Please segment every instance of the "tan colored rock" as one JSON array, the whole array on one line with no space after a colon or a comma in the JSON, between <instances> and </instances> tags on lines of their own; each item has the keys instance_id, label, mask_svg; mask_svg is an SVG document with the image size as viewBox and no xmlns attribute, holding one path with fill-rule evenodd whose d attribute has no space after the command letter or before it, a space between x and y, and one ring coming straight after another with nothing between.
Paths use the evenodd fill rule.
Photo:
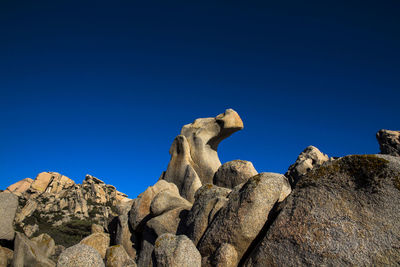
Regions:
<instances>
[{"instance_id":1,"label":"tan colored rock","mask_svg":"<svg viewBox=\"0 0 400 267\"><path fill-rule=\"evenodd\" d=\"M236 186L243 183L247 182L247 180L254 176L258 174L251 162L242 160L234 160L225 163L219 167L218 171L214 174L213 183L218 186L232 189Z\"/></svg>"},{"instance_id":2,"label":"tan colored rock","mask_svg":"<svg viewBox=\"0 0 400 267\"><path fill-rule=\"evenodd\" d=\"M97 250L103 259L105 258L106 251L109 246L110 242L110 238L109 234L103 233L94 233L83 239L80 243L81 244L87 245Z\"/></svg>"},{"instance_id":3,"label":"tan colored rock","mask_svg":"<svg viewBox=\"0 0 400 267\"><path fill-rule=\"evenodd\" d=\"M15 195L11 193L5 192L1 192L0 195L0 239L11 240L15 239L14 238L15 233L13 225L14 218L15 218L18 205L18 197Z\"/></svg>"},{"instance_id":4,"label":"tan colored rock","mask_svg":"<svg viewBox=\"0 0 400 267\"><path fill-rule=\"evenodd\" d=\"M132 259L136 259L136 248L135 250L134 245L133 241L135 236L133 235L135 234L130 231L129 222L128 223L129 218L127 212L124 214L120 215L114 219L115 223L115 228L113 238L112 243L123 246L125 250Z\"/></svg>"},{"instance_id":5,"label":"tan colored rock","mask_svg":"<svg viewBox=\"0 0 400 267\"><path fill-rule=\"evenodd\" d=\"M220 246L225 243L232 245L238 254L238 259L241 258L267 221L269 213L275 204L280 198L282 193L282 189L287 183L287 179L283 175L274 173L261 173L249 179L239 190L234 190L229 196L229 200L226 206L220 209L198 243L198 248L203 257L212 257Z\"/></svg>"},{"instance_id":6,"label":"tan colored rock","mask_svg":"<svg viewBox=\"0 0 400 267\"><path fill-rule=\"evenodd\" d=\"M386 154L394 156L400 156L400 131L394 131L381 129L381 130L377 132L376 137L380 146L381 154Z\"/></svg>"},{"instance_id":7,"label":"tan colored rock","mask_svg":"<svg viewBox=\"0 0 400 267\"><path fill-rule=\"evenodd\" d=\"M40 192L47 192L56 194L57 193L64 189L66 189L72 187L75 183L75 182L67 177L55 172L42 172L36 177L31 186L31 188Z\"/></svg>"},{"instance_id":8,"label":"tan colored rock","mask_svg":"<svg viewBox=\"0 0 400 267\"><path fill-rule=\"evenodd\" d=\"M57 267L105 267L104 263L99 253L93 247L86 245L82 244L78 244L64 250L61 254L57 263Z\"/></svg>"},{"instance_id":9,"label":"tan colored rock","mask_svg":"<svg viewBox=\"0 0 400 267\"><path fill-rule=\"evenodd\" d=\"M153 230L157 237L165 233L168 233L177 234L178 228L180 223L182 219L185 219L190 209L186 208L177 208L172 210L171 210L164 213L159 216L155 217L151 219L146 223L147 227Z\"/></svg>"},{"instance_id":10,"label":"tan colored rock","mask_svg":"<svg viewBox=\"0 0 400 267\"><path fill-rule=\"evenodd\" d=\"M101 226L97 224L92 224L91 227L91 232L92 234L97 233L104 233L104 229L103 226Z\"/></svg>"},{"instance_id":11,"label":"tan colored rock","mask_svg":"<svg viewBox=\"0 0 400 267\"><path fill-rule=\"evenodd\" d=\"M3 247L0 246L0 267L6 267L11 266L12 261L13 257L13 251L7 248Z\"/></svg>"},{"instance_id":12,"label":"tan colored rock","mask_svg":"<svg viewBox=\"0 0 400 267\"><path fill-rule=\"evenodd\" d=\"M32 198L30 199L29 199L25 205L21 210L20 212L16 214L15 218L15 222L18 223L22 222L25 218L31 216L33 212L37 209L38 205L36 199Z\"/></svg>"},{"instance_id":13,"label":"tan colored rock","mask_svg":"<svg viewBox=\"0 0 400 267\"><path fill-rule=\"evenodd\" d=\"M199 252L194 245L191 240L184 235L177 236L172 234L164 234L157 239L155 243L154 253L155 257L155 266L160 267L201 267L201 256Z\"/></svg>"},{"instance_id":14,"label":"tan colored rock","mask_svg":"<svg viewBox=\"0 0 400 267\"><path fill-rule=\"evenodd\" d=\"M157 194L163 191L170 191L176 194L179 194L179 191L176 185L168 182L164 180L160 180L153 186L149 187L135 199L133 201L132 207L130 213L129 222L133 230L136 230L141 224L143 219L147 217L150 213L150 206L153 199Z\"/></svg>"},{"instance_id":15,"label":"tan colored rock","mask_svg":"<svg viewBox=\"0 0 400 267\"><path fill-rule=\"evenodd\" d=\"M14 267L36 266L47 267L55 267L56 265L54 262L47 258L45 254L43 254L42 250L38 248L35 242L32 241L22 234L17 232L16 235L14 247L13 264Z\"/></svg>"},{"instance_id":16,"label":"tan colored rock","mask_svg":"<svg viewBox=\"0 0 400 267\"><path fill-rule=\"evenodd\" d=\"M42 253L44 255L48 258L49 257L55 253L55 243L53 239L47 234L46 235L45 233L31 239L31 241L35 242L38 248Z\"/></svg>"},{"instance_id":17,"label":"tan colored rock","mask_svg":"<svg viewBox=\"0 0 400 267\"><path fill-rule=\"evenodd\" d=\"M235 267L237 266L239 261L237 251L232 245L225 243L219 247L214 256L212 266L219 267Z\"/></svg>"},{"instance_id":18,"label":"tan colored rock","mask_svg":"<svg viewBox=\"0 0 400 267\"><path fill-rule=\"evenodd\" d=\"M33 183L33 179L29 178L26 178L22 180L9 186L6 190L7 191L14 194L18 196L21 196L24 192L30 188L32 183Z\"/></svg>"},{"instance_id":19,"label":"tan colored rock","mask_svg":"<svg viewBox=\"0 0 400 267\"><path fill-rule=\"evenodd\" d=\"M106 267L136 267L136 264L133 259L131 259L127 253L122 245L116 245L108 248L106 252Z\"/></svg>"},{"instance_id":20,"label":"tan colored rock","mask_svg":"<svg viewBox=\"0 0 400 267\"><path fill-rule=\"evenodd\" d=\"M176 208L182 208L189 209L193 206L190 202L183 198L179 195L170 191L164 191L157 194L152 201L150 208L152 216L158 216L162 214L163 213Z\"/></svg>"}]
</instances>

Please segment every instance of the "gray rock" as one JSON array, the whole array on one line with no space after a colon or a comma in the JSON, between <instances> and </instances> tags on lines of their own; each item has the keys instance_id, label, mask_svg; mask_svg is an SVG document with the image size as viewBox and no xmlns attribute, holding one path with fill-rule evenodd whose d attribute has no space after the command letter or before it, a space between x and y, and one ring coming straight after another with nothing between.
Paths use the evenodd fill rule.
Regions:
<instances>
[{"instance_id":1,"label":"gray rock","mask_svg":"<svg viewBox=\"0 0 400 267\"><path fill-rule=\"evenodd\" d=\"M344 157L328 163L310 172L301 179L290 196L285 201L281 211L267 233L248 258L244 266L394 266L400 263L400 161L398 157L369 155L354 155Z\"/></svg>"},{"instance_id":2,"label":"gray rock","mask_svg":"<svg viewBox=\"0 0 400 267\"><path fill-rule=\"evenodd\" d=\"M116 227L114 234L110 236L112 237L111 244L119 245L123 246L125 250L132 259L136 259L137 250L136 252L135 246L136 238L135 233L130 231L128 219L129 218L127 214L124 214L120 215L114 219L116 224L115 229Z\"/></svg>"},{"instance_id":3,"label":"gray rock","mask_svg":"<svg viewBox=\"0 0 400 267\"><path fill-rule=\"evenodd\" d=\"M220 209L202 237L197 246L202 256L206 258L213 256L216 251L222 244L226 243L231 245L236 249L239 260L266 223L270 211L281 197L282 191L287 184L287 179L283 175L274 173L261 173L249 179L239 190L232 191L229 196L229 200L226 206Z\"/></svg>"},{"instance_id":4,"label":"gray rock","mask_svg":"<svg viewBox=\"0 0 400 267\"><path fill-rule=\"evenodd\" d=\"M42 234L38 236L31 239L32 241L36 243L36 245L45 257L49 257L55 253L55 243L53 239L47 234Z\"/></svg>"},{"instance_id":5,"label":"gray rock","mask_svg":"<svg viewBox=\"0 0 400 267\"><path fill-rule=\"evenodd\" d=\"M214 256L212 259L212 266L221 267L236 267L238 264L238 257L236 249L231 245L226 243L224 243L219 247Z\"/></svg>"},{"instance_id":6,"label":"gray rock","mask_svg":"<svg viewBox=\"0 0 400 267\"><path fill-rule=\"evenodd\" d=\"M1 192L0 195L0 215L1 213L0 220L0 239L9 240L9 241L14 239L15 232L13 227L13 223L16 213L18 205L18 198L15 194L5 192Z\"/></svg>"},{"instance_id":7,"label":"gray rock","mask_svg":"<svg viewBox=\"0 0 400 267\"><path fill-rule=\"evenodd\" d=\"M176 208L181 208L190 209L193 205L188 201L180 196L180 195L170 191L164 191L157 194L157 195L152 201L150 208L151 212L153 216L158 216L162 214L163 213Z\"/></svg>"},{"instance_id":8,"label":"gray rock","mask_svg":"<svg viewBox=\"0 0 400 267\"><path fill-rule=\"evenodd\" d=\"M182 207L184 208L178 208L168 211L164 213L159 216L153 218L146 223L147 227L148 227L153 230L157 237L165 233L177 234L178 233L178 229L182 220L184 221L186 218L190 207L188 208Z\"/></svg>"},{"instance_id":9,"label":"gray rock","mask_svg":"<svg viewBox=\"0 0 400 267\"><path fill-rule=\"evenodd\" d=\"M196 193L195 200L193 206L189 212L187 218L185 222L186 227L186 234L193 242L196 245L213 219L215 215L229 200L225 197L232 191L229 189L220 187L210 184L203 185Z\"/></svg>"},{"instance_id":10,"label":"gray rock","mask_svg":"<svg viewBox=\"0 0 400 267\"><path fill-rule=\"evenodd\" d=\"M199 252L196 248L192 241L185 236L181 235L177 236L172 234L165 234L156 239L154 251L155 261L155 265L158 267L201 267L201 256Z\"/></svg>"},{"instance_id":11,"label":"gray rock","mask_svg":"<svg viewBox=\"0 0 400 267\"><path fill-rule=\"evenodd\" d=\"M11 266L13 258L13 251L7 248L3 247L0 246L0 267L6 267Z\"/></svg>"},{"instance_id":12,"label":"gray rock","mask_svg":"<svg viewBox=\"0 0 400 267\"><path fill-rule=\"evenodd\" d=\"M81 240L80 243L83 244L87 245L97 250L103 259L105 258L106 251L110 244L110 235L105 233L101 233L97 232L90 235Z\"/></svg>"},{"instance_id":13,"label":"gray rock","mask_svg":"<svg viewBox=\"0 0 400 267\"><path fill-rule=\"evenodd\" d=\"M64 250L59 257L58 264L57 262L57 267L103 267L105 266L101 256L95 249L89 246L82 244L78 244Z\"/></svg>"},{"instance_id":14,"label":"gray rock","mask_svg":"<svg viewBox=\"0 0 400 267\"><path fill-rule=\"evenodd\" d=\"M51 267L55 267L56 265L54 262L47 258L45 254L38 247L35 242L31 241L24 235L18 232L17 232L15 236L14 252L13 259L13 266L16 267L32 266Z\"/></svg>"},{"instance_id":15,"label":"gray rock","mask_svg":"<svg viewBox=\"0 0 400 267\"><path fill-rule=\"evenodd\" d=\"M106 254L106 267L136 267L136 264L133 259L131 259L127 253L122 245L116 245L108 248Z\"/></svg>"},{"instance_id":16,"label":"gray rock","mask_svg":"<svg viewBox=\"0 0 400 267\"><path fill-rule=\"evenodd\" d=\"M288 180L293 188L301 178L301 177L313 169L322 165L326 162L329 161L329 157L325 154L319 151L315 146L309 146L299 155L294 164L291 165L285 175L288 179Z\"/></svg>"},{"instance_id":17,"label":"gray rock","mask_svg":"<svg viewBox=\"0 0 400 267\"><path fill-rule=\"evenodd\" d=\"M393 131L387 130L381 129L383 130L378 131L376 135L376 137L380 146L380 149L382 154L386 154L394 156L400 156L400 131Z\"/></svg>"},{"instance_id":18,"label":"gray rock","mask_svg":"<svg viewBox=\"0 0 400 267\"><path fill-rule=\"evenodd\" d=\"M234 160L225 163L219 167L218 171L214 174L213 183L218 186L223 187L229 188L233 189L236 186L245 182L250 178L258 174L251 162L242 160Z\"/></svg>"}]
</instances>

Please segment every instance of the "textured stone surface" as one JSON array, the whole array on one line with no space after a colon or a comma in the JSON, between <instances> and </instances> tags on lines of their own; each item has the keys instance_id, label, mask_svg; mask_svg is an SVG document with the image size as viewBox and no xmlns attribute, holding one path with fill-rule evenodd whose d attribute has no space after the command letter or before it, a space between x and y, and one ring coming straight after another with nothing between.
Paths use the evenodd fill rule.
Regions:
<instances>
[{"instance_id":1,"label":"textured stone surface","mask_svg":"<svg viewBox=\"0 0 400 267\"><path fill-rule=\"evenodd\" d=\"M313 169L320 166L329 160L329 157L321 152L315 146L309 146L299 155L294 164L291 165L285 175L288 179L292 187L294 187L301 177Z\"/></svg>"},{"instance_id":2,"label":"textured stone surface","mask_svg":"<svg viewBox=\"0 0 400 267\"><path fill-rule=\"evenodd\" d=\"M193 205L188 201L180 196L180 195L170 191L164 191L157 194L157 195L152 201L150 208L152 216L158 216L162 214L163 213L176 208L181 208L190 209Z\"/></svg>"},{"instance_id":3,"label":"textured stone surface","mask_svg":"<svg viewBox=\"0 0 400 267\"><path fill-rule=\"evenodd\" d=\"M55 172L42 172L37 176L31 185L32 189L42 192L57 193L64 189L71 188L75 183L74 181L67 177Z\"/></svg>"},{"instance_id":4,"label":"textured stone surface","mask_svg":"<svg viewBox=\"0 0 400 267\"><path fill-rule=\"evenodd\" d=\"M110 242L110 238L109 234L103 233L94 233L83 239L80 243L86 245L87 245L97 250L103 259L105 258L106 251L109 246Z\"/></svg>"},{"instance_id":5,"label":"textured stone surface","mask_svg":"<svg viewBox=\"0 0 400 267\"><path fill-rule=\"evenodd\" d=\"M30 240L22 234L17 232L16 234L14 247L13 264L14 267L36 266L47 267L54 267L55 263L46 257L42 250L37 247L36 243Z\"/></svg>"},{"instance_id":6,"label":"textured stone surface","mask_svg":"<svg viewBox=\"0 0 400 267\"><path fill-rule=\"evenodd\" d=\"M104 230L103 226L101 226L97 224L92 224L91 228L91 232L92 234L97 233L104 233Z\"/></svg>"},{"instance_id":7,"label":"textured stone surface","mask_svg":"<svg viewBox=\"0 0 400 267\"><path fill-rule=\"evenodd\" d=\"M254 250L244 266L395 266L400 262L400 162L399 157L368 155L355 155L341 158L320 167L310 172L301 179L292 193L287 199L281 211L260 244Z\"/></svg>"},{"instance_id":8,"label":"textured stone surface","mask_svg":"<svg viewBox=\"0 0 400 267\"><path fill-rule=\"evenodd\" d=\"M24 192L30 188L32 183L33 183L33 179L29 178L26 178L22 180L7 187L6 191L14 194L18 196L21 196Z\"/></svg>"},{"instance_id":9,"label":"textured stone surface","mask_svg":"<svg viewBox=\"0 0 400 267\"><path fill-rule=\"evenodd\" d=\"M171 234L164 234L157 239L155 243L154 253L155 257L155 265L159 267L201 267L201 256L195 246L190 239L183 235L178 236Z\"/></svg>"},{"instance_id":10,"label":"textured stone surface","mask_svg":"<svg viewBox=\"0 0 400 267\"><path fill-rule=\"evenodd\" d=\"M213 183L218 186L223 187L229 188L233 189L236 186L245 182L250 178L258 174L251 162L242 160L234 160L225 163L219 167L218 171L214 174Z\"/></svg>"},{"instance_id":11,"label":"textured stone surface","mask_svg":"<svg viewBox=\"0 0 400 267\"><path fill-rule=\"evenodd\" d=\"M13 258L13 251L7 248L3 247L0 246L0 267L6 267L11 266L11 265Z\"/></svg>"},{"instance_id":12,"label":"textured stone surface","mask_svg":"<svg viewBox=\"0 0 400 267\"><path fill-rule=\"evenodd\" d=\"M267 221L269 213L281 196L283 187L287 184L287 179L283 175L274 173L261 173L248 180L240 189L232 191L229 196L229 200L226 206L220 209L200 240L197 247L203 257L211 257L220 246L224 243L232 245L238 253L238 258L241 258Z\"/></svg>"},{"instance_id":13,"label":"textured stone surface","mask_svg":"<svg viewBox=\"0 0 400 267\"><path fill-rule=\"evenodd\" d=\"M106 252L106 267L136 267L136 264L133 259L131 259L127 253L122 245L116 245L108 248Z\"/></svg>"},{"instance_id":14,"label":"textured stone surface","mask_svg":"<svg viewBox=\"0 0 400 267\"><path fill-rule=\"evenodd\" d=\"M13 240L15 233L13 226L13 222L15 217L18 205L18 198L16 195L6 192L1 192L0 195L0 240L2 239L9 240Z\"/></svg>"},{"instance_id":15,"label":"textured stone surface","mask_svg":"<svg viewBox=\"0 0 400 267\"><path fill-rule=\"evenodd\" d=\"M78 244L68 248L62 252L57 263L57 267L105 267L104 263L99 253L93 248L89 246L82 244Z\"/></svg>"},{"instance_id":16,"label":"textured stone surface","mask_svg":"<svg viewBox=\"0 0 400 267\"><path fill-rule=\"evenodd\" d=\"M203 185L196 193L195 200L193 206L189 212L186 221L185 219L186 230L186 234L193 242L196 245L204 233L207 227L213 219L215 214L219 211L220 208L226 204L228 200L226 197L231 191L230 189L220 187L210 184Z\"/></svg>"},{"instance_id":17,"label":"textured stone surface","mask_svg":"<svg viewBox=\"0 0 400 267\"><path fill-rule=\"evenodd\" d=\"M31 239L32 241L36 243L36 245L43 255L45 255L45 257L49 257L55 253L55 243L53 239L47 234L42 234L38 236Z\"/></svg>"},{"instance_id":18,"label":"textured stone surface","mask_svg":"<svg viewBox=\"0 0 400 267\"><path fill-rule=\"evenodd\" d=\"M223 243L217 250L215 254L212 259L212 266L219 267L236 267L238 264L238 255L235 248L231 245L226 243Z\"/></svg>"},{"instance_id":19,"label":"textured stone surface","mask_svg":"<svg viewBox=\"0 0 400 267\"><path fill-rule=\"evenodd\" d=\"M165 233L168 233L177 234L179 225L180 225L181 220L185 220L187 215L189 211L190 206L189 208L177 208L164 213L159 216L153 218L146 223L147 227L153 230L157 237Z\"/></svg>"},{"instance_id":20,"label":"textured stone surface","mask_svg":"<svg viewBox=\"0 0 400 267\"><path fill-rule=\"evenodd\" d=\"M114 225L111 230L109 226L110 238L111 239L110 243L116 245L121 245L123 246L125 250L132 259L135 259L137 254L134 243L136 238L135 233L130 231L128 219L129 219L127 212L126 214L122 214L117 217L114 218L112 223L114 224Z\"/></svg>"},{"instance_id":21,"label":"textured stone surface","mask_svg":"<svg viewBox=\"0 0 400 267\"><path fill-rule=\"evenodd\" d=\"M376 137L380 146L381 153L384 154L388 154L394 156L400 156L400 131L395 131L387 130L381 129L383 130L378 131L376 135Z\"/></svg>"}]
</instances>

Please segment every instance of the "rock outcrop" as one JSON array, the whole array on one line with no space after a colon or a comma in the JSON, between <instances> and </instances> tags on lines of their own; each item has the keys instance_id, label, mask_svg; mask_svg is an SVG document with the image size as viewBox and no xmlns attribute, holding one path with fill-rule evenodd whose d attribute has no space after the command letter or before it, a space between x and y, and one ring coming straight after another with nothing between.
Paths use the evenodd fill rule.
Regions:
<instances>
[{"instance_id":1,"label":"rock outcrop","mask_svg":"<svg viewBox=\"0 0 400 267\"><path fill-rule=\"evenodd\" d=\"M320 151L319 149L313 146L308 146L298 157L294 164L291 165L285 175L288 179L293 188L299 180L300 180L302 176L309 172L313 169L320 166L326 162L330 160L328 156Z\"/></svg>"},{"instance_id":2,"label":"rock outcrop","mask_svg":"<svg viewBox=\"0 0 400 267\"><path fill-rule=\"evenodd\" d=\"M386 154L394 156L400 156L400 131L395 131L387 130L381 129L383 130L378 131L376 135L376 137L380 146L381 154Z\"/></svg>"},{"instance_id":3,"label":"rock outcrop","mask_svg":"<svg viewBox=\"0 0 400 267\"><path fill-rule=\"evenodd\" d=\"M13 223L18 205L18 198L16 195L6 192L1 192L0 195L0 241L1 239L8 240L13 240L14 238L15 233L13 225Z\"/></svg>"}]
</instances>

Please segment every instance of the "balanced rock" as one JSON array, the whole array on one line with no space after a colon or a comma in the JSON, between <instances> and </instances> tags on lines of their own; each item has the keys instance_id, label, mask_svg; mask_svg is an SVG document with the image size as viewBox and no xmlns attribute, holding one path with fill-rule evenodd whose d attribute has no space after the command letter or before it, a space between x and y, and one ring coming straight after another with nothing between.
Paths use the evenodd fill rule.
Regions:
<instances>
[{"instance_id":1,"label":"balanced rock","mask_svg":"<svg viewBox=\"0 0 400 267\"><path fill-rule=\"evenodd\" d=\"M106 251L109 246L110 242L110 238L109 234L96 232L84 238L80 243L91 247L97 250L103 259L105 258Z\"/></svg>"},{"instance_id":2,"label":"balanced rock","mask_svg":"<svg viewBox=\"0 0 400 267\"><path fill-rule=\"evenodd\" d=\"M394 156L400 156L400 131L395 131L387 130L381 129L383 130L378 131L376 135L376 137L378 141L380 146L381 154L386 154Z\"/></svg>"},{"instance_id":3,"label":"balanced rock","mask_svg":"<svg viewBox=\"0 0 400 267\"><path fill-rule=\"evenodd\" d=\"M260 232L267 221L270 212L274 206L282 196L282 191L286 191L285 187L290 187L286 179L283 175L274 173L261 173L249 179L241 188L235 189L229 196L228 204L220 209L200 240L197 247L204 258L212 258L219 247L225 243L232 245L236 249L239 260L249 247L252 242Z\"/></svg>"},{"instance_id":4,"label":"balanced rock","mask_svg":"<svg viewBox=\"0 0 400 267\"><path fill-rule=\"evenodd\" d=\"M229 188L233 189L236 186L245 182L250 178L258 174L251 162L242 160L234 160L225 163L219 167L218 171L214 174L213 183L218 186L223 187Z\"/></svg>"},{"instance_id":5,"label":"balanced rock","mask_svg":"<svg viewBox=\"0 0 400 267\"><path fill-rule=\"evenodd\" d=\"M131 259L127 253L122 245L116 245L109 247L106 252L106 267L136 267L136 264L133 259Z\"/></svg>"},{"instance_id":6,"label":"balanced rock","mask_svg":"<svg viewBox=\"0 0 400 267\"><path fill-rule=\"evenodd\" d=\"M245 266L396 266L400 261L400 158L384 155L355 155L344 157L328 163L306 174L299 182L292 193L287 199L281 211L267 233L250 255Z\"/></svg>"},{"instance_id":7,"label":"balanced rock","mask_svg":"<svg viewBox=\"0 0 400 267\"><path fill-rule=\"evenodd\" d=\"M98 251L91 247L83 244L78 244L64 250L61 254L57 263L57 267L105 267L104 263Z\"/></svg>"},{"instance_id":8,"label":"balanced rock","mask_svg":"<svg viewBox=\"0 0 400 267\"><path fill-rule=\"evenodd\" d=\"M243 128L243 122L237 113L231 109L227 109L225 113L221 114L214 118L203 118L197 119L192 123L182 127L181 134L175 138L170 150L171 160L166 171L163 176L162 179L176 184L180 190L180 194L191 202L194 202L194 193L202 184L211 183L215 173L221 165L218 155L217 150L219 143L224 139L228 137L235 132Z\"/></svg>"},{"instance_id":9,"label":"balanced rock","mask_svg":"<svg viewBox=\"0 0 400 267\"><path fill-rule=\"evenodd\" d=\"M7 187L6 191L14 194L18 196L20 196L31 187L32 182L33 184L33 179L29 178L26 178L22 180Z\"/></svg>"},{"instance_id":10,"label":"balanced rock","mask_svg":"<svg viewBox=\"0 0 400 267\"><path fill-rule=\"evenodd\" d=\"M288 179L292 187L294 187L301 177L313 169L320 166L329 160L329 157L325 154L319 151L316 147L312 146L308 146L298 157L294 164L291 165L285 175Z\"/></svg>"},{"instance_id":11,"label":"balanced rock","mask_svg":"<svg viewBox=\"0 0 400 267\"><path fill-rule=\"evenodd\" d=\"M48 258L43 252L36 244L36 243L30 240L22 234L17 232L16 234L14 247L13 264L14 267L36 266L47 267L54 267L56 264Z\"/></svg>"},{"instance_id":12,"label":"balanced rock","mask_svg":"<svg viewBox=\"0 0 400 267\"><path fill-rule=\"evenodd\" d=\"M155 259L155 266L160 267L201 267L201 256L199 252L194 245L190 239L183 235L164 234L157 238L155 245L154 251Z\"/></svg>"},{"instance_id":13,"label":"balanced rock","mask_svg":"<svg viewBox=\"0 0 400 267\"><path fill-rule=\"evenodd\" d=\"M18 197L15 195L11 193L5 192L1 192L0 195L0 241L1 239L8 240L13 240L14 238L15 233L13 225L13 223L16 213L18 205Z\"/></svg>"}]
</instances>

